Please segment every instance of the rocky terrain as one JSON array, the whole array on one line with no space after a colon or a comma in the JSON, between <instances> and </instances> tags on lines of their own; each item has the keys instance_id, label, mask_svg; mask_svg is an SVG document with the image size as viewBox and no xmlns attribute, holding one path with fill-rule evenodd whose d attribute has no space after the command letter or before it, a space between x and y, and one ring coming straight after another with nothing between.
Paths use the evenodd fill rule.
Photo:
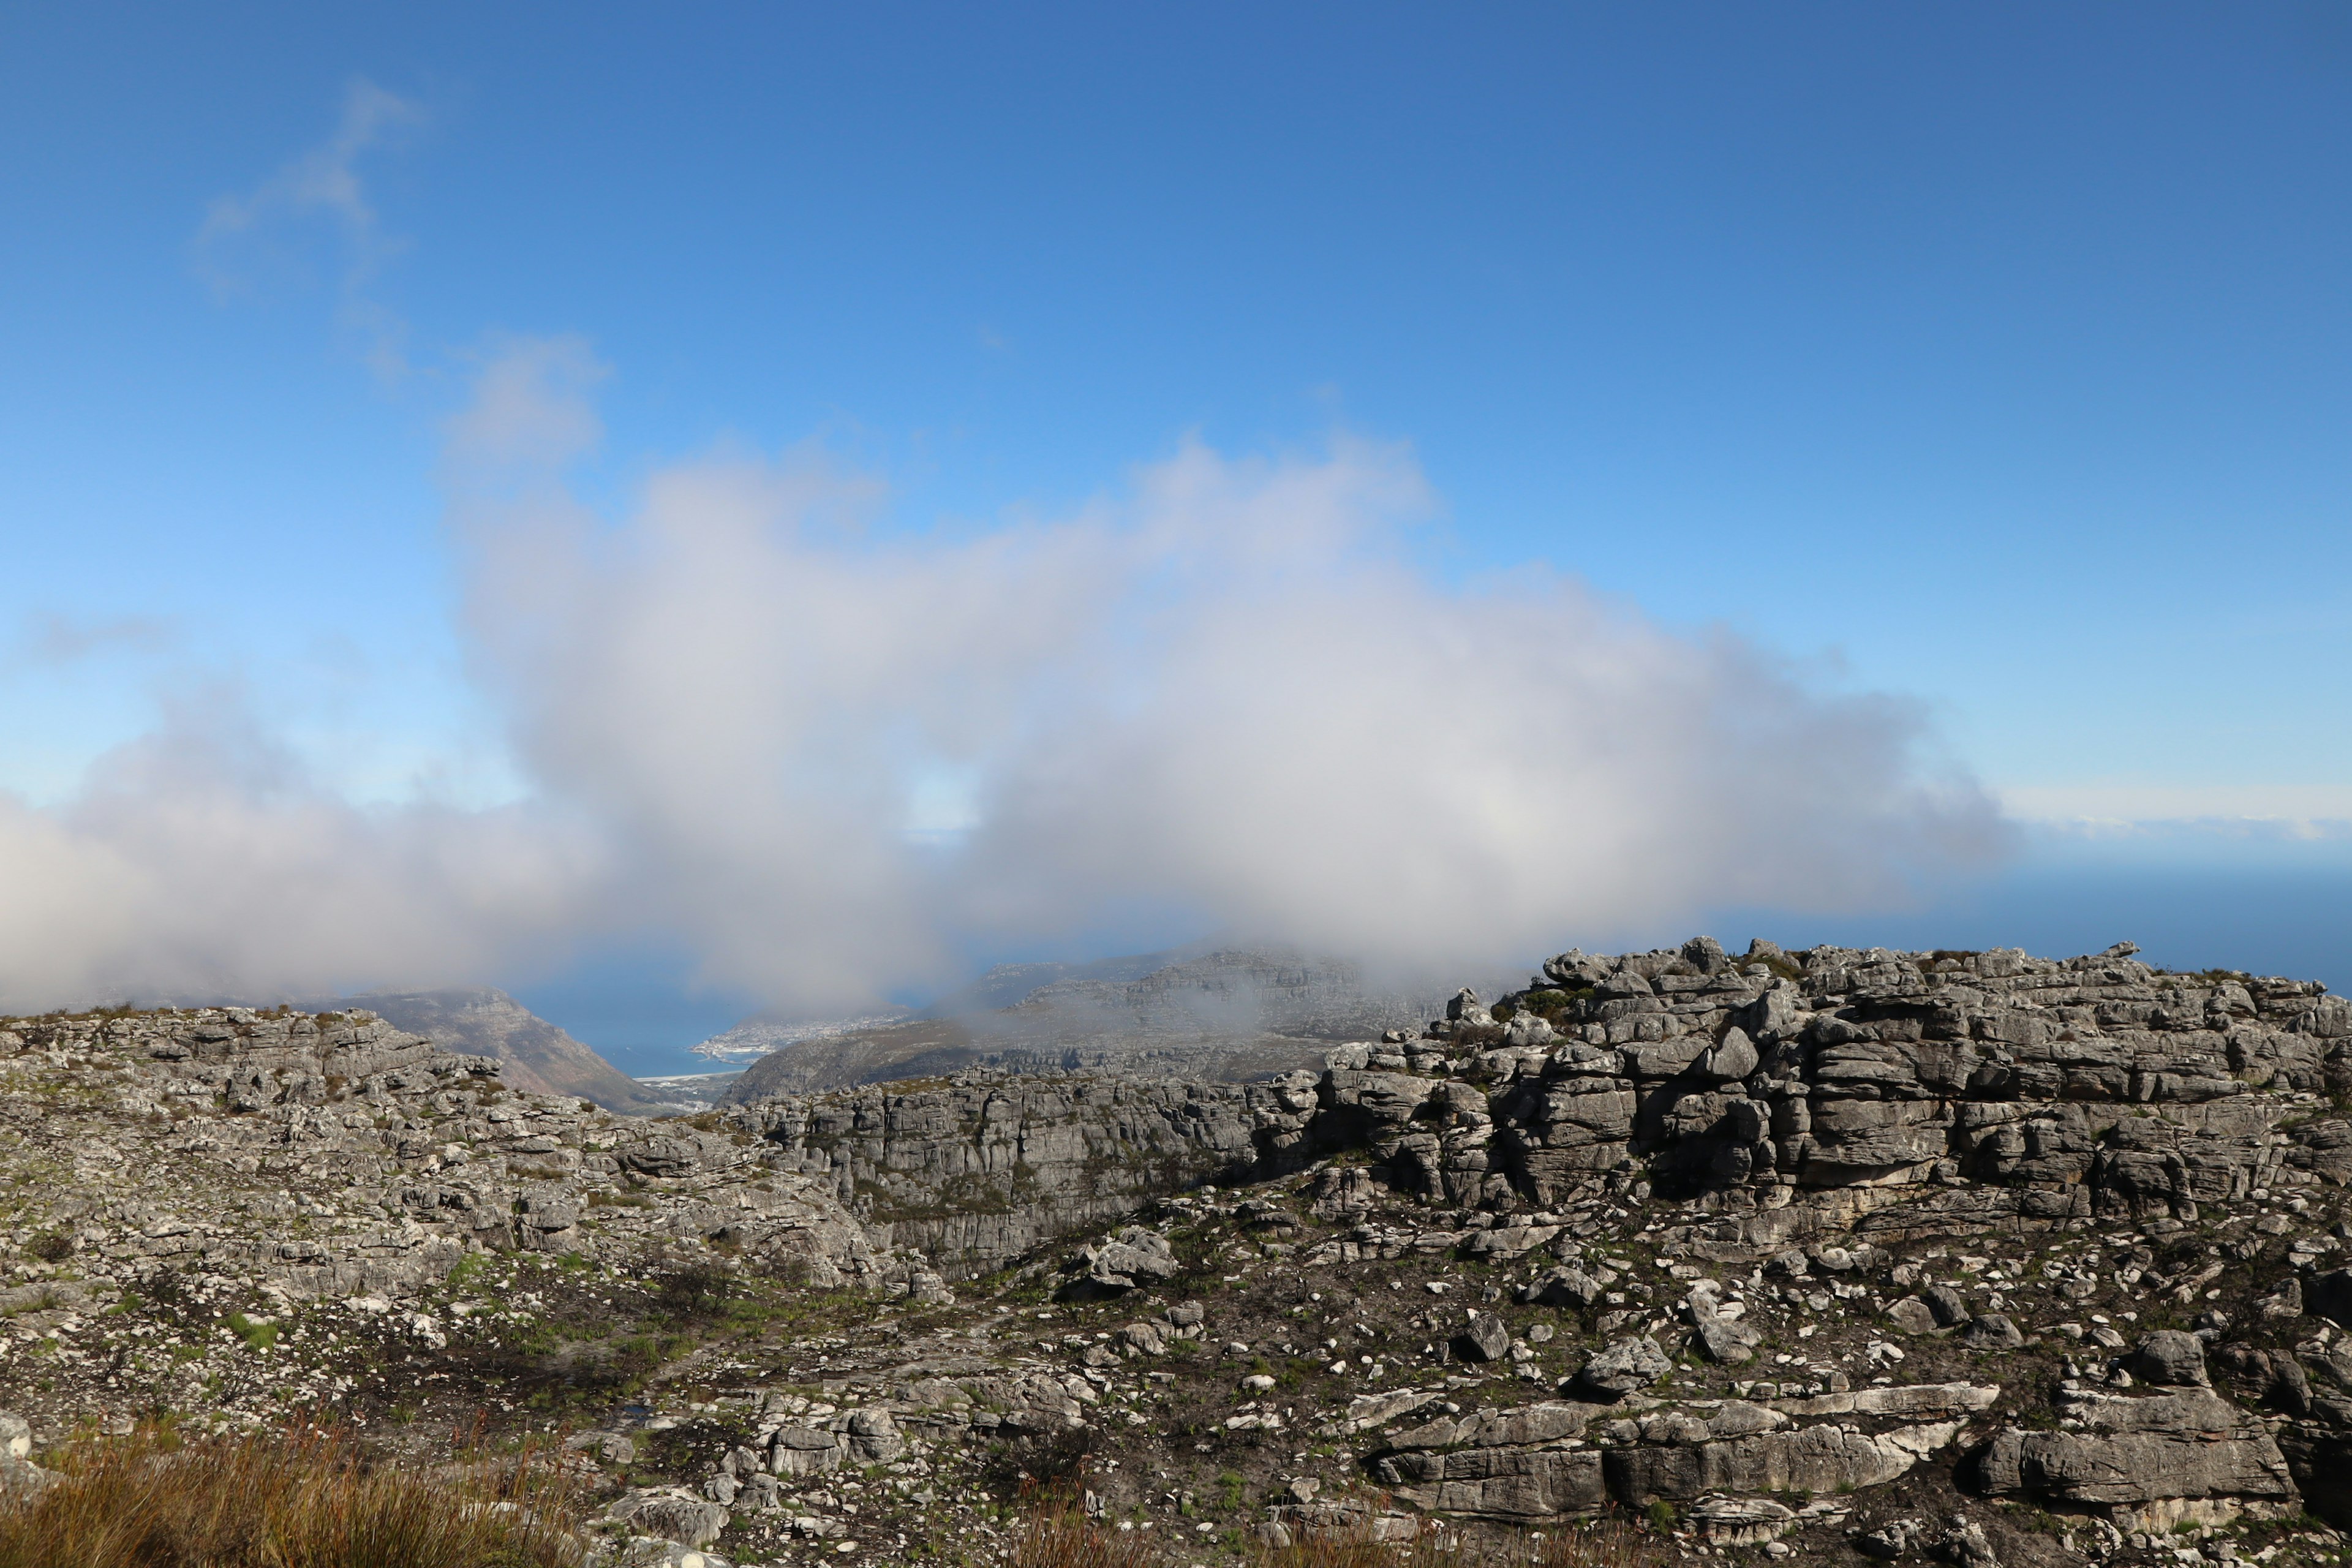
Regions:
<instances>
[{"instance_id":1,"label":"rocky terrain","mask_svg":"<svg viewBox=\"0 0 2352 1568\"><path fill-rule=\"evenodd\" d=\"M961 992L904 1021L793 1037L751 1064L727 1097L731 1101L983 1068L1015 1072L1081 1070L1234 1082L1317 1065L1330 1046L1416 1025L1437 1005L1437 996L1370 983L1356 964L1275 947L1211 945L1081 964L1034 963L999 966ZM754 1021L696 1048L737 1060L771 1035Z\"/></svg>"},{"instance_id":2,"label":"rocky terrain","mask_svg":"<svg viewBox=\"0 0 2352 1568\"><path fill-rule=\"evenodd\" d=\"M1250 1083L970 1068L930 1079L755 1099L690 1119L639 1119L508 1086L493 1060L452 1055L371 1016L214 1011L40 1017L0 1025L1 1399L8 1486L68 1435L162 1414L233 1424L325 1411L423 1460L467 1430L554 1433L572 1458L608 1563L773 1563L905 1554L986 1563L1039 1484L1064 1484L1106 1528L1147 1533L1170 1563L1213 1563L1269 1540L1346 1534L1512 1536L1618 1516L1675 1554L2025 1564L2341 1561L2352 1519L2352 1008L2311 983L2151 970L2123 946L2095 956L1721 947L1700 938L1675 951L1553 959L1528 988L1329 1050L1322 1065Z\"/></svg>"}]
</instances>

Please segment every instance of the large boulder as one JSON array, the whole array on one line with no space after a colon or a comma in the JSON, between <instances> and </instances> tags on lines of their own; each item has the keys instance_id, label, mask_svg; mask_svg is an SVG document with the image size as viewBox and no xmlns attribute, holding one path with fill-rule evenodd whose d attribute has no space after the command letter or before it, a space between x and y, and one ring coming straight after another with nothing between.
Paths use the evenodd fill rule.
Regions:
<instances>
[{"instance_id":1,"label":"large boulder","mask_svg":"<svg viewBox=\"0 0 2352 1568\"><path fill-rule=\"evenodd\" d=\"M634 1530L690 1547L700 1547L717 1539L731 1520L725 1507L675 1488L626 1493L611 1510L612 1517L625 1519Z\"/></svg>"},{"instance_id":2,"label":"large boulder","mask_svg":"<svg viewBox=\"0 0 2352 1568\"><path fill-rule=\"evenodd\" d=\"M1738 1365L1752 1359L1763 1338L1761 1331L1726 1310L1719 1289L1711 1281L1701 1281L1691 1289L1686 1300L1686 1310L1694 1324L1693 1342L1708 1359L1719 1364Z\"/></svg>"},{"instance_id":3,"label":"large boulder","mask_svg":"<svg viewBox=\"0 0 2352 1568\"><path fill-rule=\"evenodd\" d=\"M2023 1333L2008 1316L2000 1314L1986 1314L1972 1319L1961 1327L1956 1336L1961 1343L1977 1350L2000 1350L2020 1348L2026 1342Z\"/></svg>"},{"instance_id":4,"label":"large boulder","mask_svg":"<svg viewBox=\"0 0 2352 1568\"><path fill-rule=\"evenodd\" d=\"M2143 1340L2135 1357L2135 1367L2144 1380L2154 1384L2175 1386L2204 1386L2208 1382L2203 1342L2194 1334L2174 1330L2155 1331Z\"/></svg>"},{"instance_id":5,"label":"large boulder","mask_svg":"<svg viewBox=\"0 0 2352 1568\"><path fill-rule=\"evenodd\" d=\"M1571 1381L1576 1391L1601 1400L1613 1402L1658 1382L1672 1370L1673 1362L1653 1338L1643 1336L1616 1341L1591 1358Z\"/></svg>"},{"instance_id":6,"label":"large boulder","mask_svg":"<svg viewBox=\"0 0 2352 1568\"><path fill-rule=\"evenodd\" d=\"M1933 1315L1936 1326L1943 1328L1958 1328L1969 1322L1972 1315L1962 1295L1950 1286L1936 1286L1921 1292L1920 1297Z\"/></svg>"},{"instance_id":7,"label":"large boulder","mask_svg":"<svg viewBox=\"0 0 2352 1568\"><path fill-rule=\"evenodd\" d=\"M2059 1412L2071 1429L2056 1431L2003 1430L1979 1458L1979 1479L1990 1493L2032 1495L2051 1503L2105 1510L2119 1521L2165 1526L2193 1514L2181 1504L2220 1501L2227 1511L2249 1503L2284 1507L2299 1500L2281 1449L2261 1425L2209 1390L2189 1388L2144 1397L2085 1392L2063 1397Z\"/></svg>"},{"instance_id":8,"label":"large boulder","mask_svg":"<svg viewBox=\"0 0 2352 1568\"><path fill-rule=\"evenodd\" d=\"M1454 1352L1462 1360L1473 1362L1491 1362L1502 1359L1509 1351L1511 1340L1508 1325L1495 1314L1473 1311L1465 1329L1455 1336L1452 1342Z\"/></svg>"},{"instance_id":9,"label":"large boulder","mask_svg":"<svg viewBox=\"0 0 2352 1568\"><path fill-rule=\"evenodd\" d=\"M800 1477L819 1474L832 1470L842 1462L843 1449L835 1434L822 1429L797 1425L788 1425L779 1428L770 1438L769 1468L775 1475Z\"/></svg>"},{"instance_id":10,"label":"large boulder","mask_svg":"<svg viewBox=\"0 0 2352 1568\"><path fill-rule=\"evenodd\" d=\"M1082 1249L1078 1261L1087 1283L1101 1290L1124 1290L1172 1279L1181 1268L1166 1237L1145 1227L1130 1226L1118 1232L1112 1240Z\"/></svg>"},{"instance_id":11,"label":"large boulder","mask_svg":"<svg viewBox=\"0 0 2352 1568\"><path fill-rule=\"evenodd\" d=\"M1523 1303L1580 1310L1590 1306L1601 1296L1604 1287L1600 1281L1579 1268L1569 1266L1549 1270L1519 1289L1518 1298Z\"/></svg>"}]
</instances>

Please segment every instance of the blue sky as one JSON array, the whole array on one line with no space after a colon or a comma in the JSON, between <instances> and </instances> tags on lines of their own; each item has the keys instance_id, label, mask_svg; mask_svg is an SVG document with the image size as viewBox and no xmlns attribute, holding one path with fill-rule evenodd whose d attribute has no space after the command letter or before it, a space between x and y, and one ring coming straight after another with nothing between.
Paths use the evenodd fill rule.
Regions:
<instances>
[{"instance_id":1,"label":"blue sky","mask_svg":"<svg viewBox=\"0 0 2352 1568\"><path fill-rule=\"evenodd\" d=\"M735 459L852 476L864 548L938 552L1019 525L1128 507L1190 443L1238 465L1370 442L1411 467L1372 510L1411 514L1377 548L1445 605L1559 573L1691 647L1723 636L1823 702L1879 691L1910 703L1918 768L1973 774L2021 829L1913 877L1907 901L1810 891L1802 918L1843 934L2026 887L2143 886L2122 908L2210 914L2188 939L2230 940L2210 879L2262 886L2340 931L2352 804L2347 505L2352 498L2352 21L2312 6L1115 7L293 8L18 7L0 27L0 278L1 784L30 813L74 813L119 747L181 723L242 728L316 794L383 811L612 799L559 769L503 656L487 652L452 428L521 344L574 343L577 397L598 428L522 486L620 530L665 473ZM1063 920L965 918L933 945L965 957L1283 914L1192 883L1087 887ZM610 921L496 951L488 977L551 990L623 971L702 975L711 1008L793 989L707 960L708 941ZM1759 900L1695 873L1680 900L1627 914L1624 931ZM927 742L909 788L929 799L991 765ZM126 938L87 973L132 988L165 980ZM1400 745L1444 717L1400 711Z\"/></svg>"}]
</instances>

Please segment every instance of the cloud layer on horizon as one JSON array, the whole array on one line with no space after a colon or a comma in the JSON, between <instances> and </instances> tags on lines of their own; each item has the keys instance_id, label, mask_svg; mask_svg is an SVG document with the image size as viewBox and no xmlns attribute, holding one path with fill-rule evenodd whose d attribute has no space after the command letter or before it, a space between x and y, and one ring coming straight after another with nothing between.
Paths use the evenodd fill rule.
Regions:
<instances>
[{"instance_id":1,"label":"cloud layer on horizon","mask_svg":"<svg viewBox=\"0 0 2352 1568\"><path fill-rule=\"evenodd\" d=\"M1145 907L1370 959L1488 964L1730 904L1827 910L1876 907L2003 856L2011 832L1985 792L1934 758L1917 710L1899 700L1818 690L1768 652L1727 635L1684 636L1548 569L1451 586L1413 565L1410 534L1436 507L1407 452L1343 437L1317 455L1235 459L1191 442L1075 517L910 535L877 525L882 487L813 455L706 458L657 470L625 519L598 516L564 489L564 464L596 441L593 356L562 339L504 343L448 432L445 457L475 676L500 710L530 799L495 811L355 807L320 788L230 710L185 713L100 765L79 798L47 811L0 799L0 1011L171 994L304 995L383 981L415 985L491 979L615 937L683 942L709 979L788 1007L835 1008L951 978L971 941L1068 942L1109 913ZM947 814L956 832L909 832Z\"/></svg>"}]
</instances>

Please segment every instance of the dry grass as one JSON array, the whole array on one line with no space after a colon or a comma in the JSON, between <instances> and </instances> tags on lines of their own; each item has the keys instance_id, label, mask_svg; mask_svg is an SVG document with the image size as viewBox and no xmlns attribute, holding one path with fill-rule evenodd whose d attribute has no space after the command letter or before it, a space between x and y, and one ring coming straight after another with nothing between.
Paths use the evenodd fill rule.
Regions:
<instances>
[{"instance_id":1,"label":"dry grass","mask_svg":"<svg viewBox=\"0 0 2352 1568\"><path fill-rule=\"evenodd\" d=\"M1067 1500L1057 1500L1034 1511L1013 1545L1009 1568L1153 1568L1155 1558L1150 1537L1143 1532L1106 1529L1086 1517L1081 1509Z\"/></svg>"},{"instance_id":2,"label":"dry grass","mask_svg":"<svg viewBox=\"0 0 2352 1568\"><path fill-rule=\"evenodd\" d=\"M282 1434L179 1441L163 1431L78 1444L55 1460L62 1479L32 1496L0 1504L0 1568L576 1568L583 1552L569 1528L568 1484L530 1453L511 1462L476 1458L446 1478L372 1463L347 1434L301 1428Z\"/></svg>"}]
</instances>

